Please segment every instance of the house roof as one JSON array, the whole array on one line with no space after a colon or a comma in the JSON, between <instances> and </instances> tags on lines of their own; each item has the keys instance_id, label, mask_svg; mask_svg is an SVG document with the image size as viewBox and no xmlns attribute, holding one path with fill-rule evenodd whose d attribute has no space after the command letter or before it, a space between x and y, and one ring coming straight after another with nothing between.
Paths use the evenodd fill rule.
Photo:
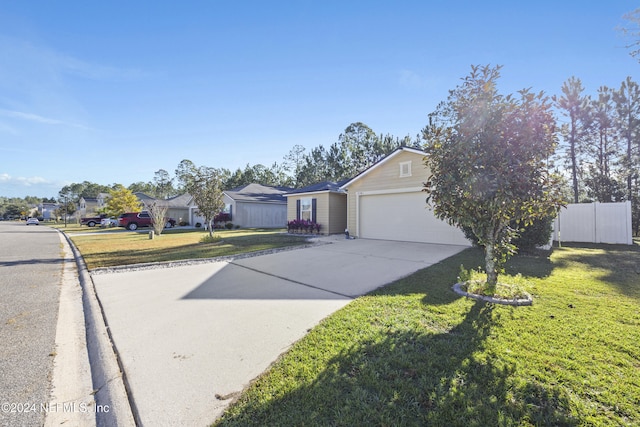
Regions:
<instances>
[{"instance_id":1,"label":"house roof","mask_svg":"<svg viewBox=\"0 0 640 427\"><path fill-rule=\"evenodd\" d=\"M346 189L355 182L369 174L372 171L389 161L403 152L407 152L421 155L426 157L426 152L421 150L409 147L404 146L400 147L373 165L339 187L342 191Z\"/></svg>"},{"instance_id":2,"label":"house roof","mask_svg":"<svg viewBox=\"0 0 640 427\"><path fill-rule=\"evenodd\" d=\"M286 199L282 196L286 193L291 191L293 189L286 187L277 187L265 186L255 183L246 185L222 192L226 195L237 202L249 202L272 203L282 203L286 204Z\"/></svg>"},{"instance_id":3,"label":"house roof","mask_svg":"<svg viewBox=\"0 0 640 427\"><path fill-rule=\"evenodd\" d=\"M284 195L286 197L292 195L320 192L329 192L344 193L344 190L341 190L341 186L349 180L344 180L338 182L326 181L314 184L298 189L289 192Z\"/></svg>"},{"instance_id":4,"label":"house roof","mask_svg":"<svg viewBox=\"0 0 640 427\"><path fill-rule=\"evenodd\" d=\"M164 206L171 208L186 208L192 198L191 194L186 193L181 195L175 196L168 199L157 199L146 194L142 192L134 192L135 196L143 203L150 203L156 201L160 203Z\"/></svg>"}]
</instances>

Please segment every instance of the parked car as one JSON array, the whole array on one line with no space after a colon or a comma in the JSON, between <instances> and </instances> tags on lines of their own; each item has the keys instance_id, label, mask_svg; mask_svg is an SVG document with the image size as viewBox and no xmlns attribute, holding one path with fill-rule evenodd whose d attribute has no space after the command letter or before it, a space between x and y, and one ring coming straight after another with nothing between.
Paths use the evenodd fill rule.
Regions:
<instances>
[{"instance_id":1,"label":"parked car","mask_svg":"<svg viewBox=\"0 0 640 427\"><path fill-rule=\"evenodd\" d=\"M118 219L112 218L102 218L100 222L100 226L103 228L118 226Z\"/></svg>"},{"instance_id":2,"label":"parked car","mask_svg":"<svg viewBox=\"0 0 640 427\"><path fill-rule=\"evenodd\" d=\"M80 219L80 225L86 225L89 227L93 227L97 225L101 224L102 219L107 218L105 214L93 217L84 217Z\"/></svg>"},{"instance_id":3,"label":"parked car","mask_svg":"<svg viewBox=\"0 0 640 427\"><path fill-rule=\"evenodd\" d=\"M118 221L118 227L124 227L131 231L136 230L141 227L148 227L152 226L152 219L148 211L138 212L124 213L119 216ZM172 218L167 218L165 222L165 228L170 228L175 226L176 221Z\"/></svg>"},{"instance_id":4,"label":"parked car","mask_svg":"<svg viewBox=\"0 0 640 427\"><path fill-rule=\"evenodd\" d=\"M26 225L39 225L39 221L38 219L34 217L35 218L28 218L26 222Z\"/></svg>"}]
</instances>

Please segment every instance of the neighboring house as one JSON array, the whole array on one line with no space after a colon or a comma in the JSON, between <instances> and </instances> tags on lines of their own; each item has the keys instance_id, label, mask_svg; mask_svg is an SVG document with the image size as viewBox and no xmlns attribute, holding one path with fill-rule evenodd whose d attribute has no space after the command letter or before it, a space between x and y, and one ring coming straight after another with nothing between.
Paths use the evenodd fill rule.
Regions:
<instances>
[{"instance_id":1,"label":"neighboring house","mask_svg":"<svg viewBox=\"0 0 640 427\"><path fill-rule=\"evenodd\" d=\"M235 225L247 228L285 228L287 221L287 200L283 195L293 189L286 187L271 187L253 183L223 192L223 198L225 205L225 212L231 214L231 222Z\"/></svg>"},{"instance_id":2,"label":"neighboring house","mask_svg":"<svg viewBox=\"0 0 640 427\"><path fill-rule=\"evenodd\" d=\"M283 195L293 189L286 187L272 187L253 183L223 192L223 200L225 204L224 212L230 214L232 225L248 228L285 228L287 220L287 201ZM197 214L197 207L191 200L191 224L200 223L204 225L204 218Z\"/></svg>"},{"instance_id":3,"label":"neighboring house","mask_svg":"<svg viewBox=\"0 0 640 427\"><path fill-rule=\"evenodd\" d=\"M345 181L339 183L329 182L323 182L292 191L284 195L287 199L287 221L297 220L309 220L321 225L320 234L329 234L344 233L347 226L347 193L339 188Z\"/></svg>"},{"instance_id":4,"label":"neighboring house","mask_svg":"<svg viewBox=\"0 0 640 427\"><path fill-rule=\"evenodd\" d=\"M425 152L407 147L401 147L363 172L342 185L339 189L347 191L347 224L350 234L361 238L463 245L470 247L470 243L459 228L451 226L445 222L436 218L426 203L427 194L423 190L423 184L427 179L429 172L423 162Z\"/></svg>"},{"instance_id":5,"label":"neighboring house","mask_svg":"<svg viewBox=\"0 0 640 427\"><path fill-rule=\"evenodd\" d=\"M145 207L155 202L160 206L167 206L167 217L172 218L179 224L183 222L189 222L190 216L190 209L189 204L192 198L193 197L187 193L166 199L157 199L142 192L136 192L135 195Z\"/></svg>"},{"instance_id":6,"label":"neighboring house","mask_svg":"<svg viewBox=\"0 0 640 427\"><path fill-rule=\"evenodd\" d=\"M98 210L104 208L106 204L106 200L111 196L107 193L99 193L96 198L90 197L81 197L79 201L79 205L78 210L79 217L83 217L92 216L96 214Z\"/></svg>"},{"instance_id":7,"label":"neighboring house","mask_svg":"<svg viewBox=\"0 0 640 427\"><path fill-rule=\"evenodd\" d=\"M55 219L55 212L59 207L60 206L56 203L40 203L38 207L39 212L41 212L42 216L45 220L48 220Z\"/></svg>"}]
</instances>

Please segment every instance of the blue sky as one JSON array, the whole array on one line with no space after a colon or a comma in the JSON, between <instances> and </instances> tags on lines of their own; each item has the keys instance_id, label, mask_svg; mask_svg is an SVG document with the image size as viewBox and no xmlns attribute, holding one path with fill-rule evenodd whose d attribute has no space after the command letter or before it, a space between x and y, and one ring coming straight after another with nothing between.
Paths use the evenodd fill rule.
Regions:
<instances>
[{"instance_id":1,"label":"blue sky","mask_svg":"<svg viewBox=\"0 0 640 427\"><path fill-rule=\"evenodd\" d=\"M594 94L602 84L617 88L628 75L638 81L640 64L628 55L627 41L616 28L626 23L621 16L640 6L637 2L616 0L606 2L552 1L523 2L511 1L264 1L104 2L31 0L1 2L0 14L0 196L19 197L28 196L55 197L64 184L89 181L107 185L152 180L155 170L164 169L172 174L180 161L187 158L198 165L235 169L250 164L280 162L296 143L308 148L331 145L351 122L364 122L377 133L415 136L427 122L427 116L469 72L472 64L504 65L499 90L509 94L526 87L558 95L563 82L573 75L581 79L588 93Z\"/></svg>"}]
</instances>

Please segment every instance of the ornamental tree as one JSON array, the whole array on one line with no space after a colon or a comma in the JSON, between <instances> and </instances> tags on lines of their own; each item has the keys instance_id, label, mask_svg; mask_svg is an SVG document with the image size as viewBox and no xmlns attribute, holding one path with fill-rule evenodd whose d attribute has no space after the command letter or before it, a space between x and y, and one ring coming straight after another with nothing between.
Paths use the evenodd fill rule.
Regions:
<instances>
[{"instance_id":1,"label":"ornamental tree","mask_svg":"<svg viewBox=\"0 0 640 427\"><path fill-rule=\"evenodd\" d=\"M220 213L225 207L223 196L222 180L223 172L218 169L204 166L197 168L192 164L187 168L183 168L181 179L187 192L191 194L197 207L198 214L203 216L208 225L209 235L213 239L213 221L216 215Z\"/></svg>"},{"instance_id":2,"label":"ornamental tree","mask_svg":"<svg viewBox=\"0 0 640 427\"><path fill-rule=\"evenodd\" d=\"M167 217L168 207L167 205L156 200L152 202L145 204L145 208L149 213L155 235L161 236L167 222Z\"/></svg>"},{"instance_id":3,"label":"ornamental tree","mask_svg":"<svg viewBox=\"0 0 640 427\"><path fill-rule=\"evenodd\" d=\"M559 178L549 172L548 159L553 153L557 143L555 121L549 100L543 93L534 94L522 89L517 96L500 94L496 89L501 67L473 66L472 71L429 116L429 124L422 132L426 153L425 164L431 170L425 189L429 195L426 201L433 207L435 215L453 225L470 228L485 252L485 268L488 286L495 288L498 276L506 259L516 251L511 241L517 235L519 226L531 224L534 219L553 216L564 203L560 194Z\"/></svg>"},{"instance_id":4,"label":"ornamental tree","mask_svg":"<svg viewBox=\"0 0 640 427\"><path fill-rule=\"evenodd\" d=\"M106 202L105 213L111 216L116 217L123 213L130 212L140 212L142 208L140 201L131 191L120 184L116 184L113 189L109 190L109 194L110 196Z\"/></svg>"}]
</instances>

